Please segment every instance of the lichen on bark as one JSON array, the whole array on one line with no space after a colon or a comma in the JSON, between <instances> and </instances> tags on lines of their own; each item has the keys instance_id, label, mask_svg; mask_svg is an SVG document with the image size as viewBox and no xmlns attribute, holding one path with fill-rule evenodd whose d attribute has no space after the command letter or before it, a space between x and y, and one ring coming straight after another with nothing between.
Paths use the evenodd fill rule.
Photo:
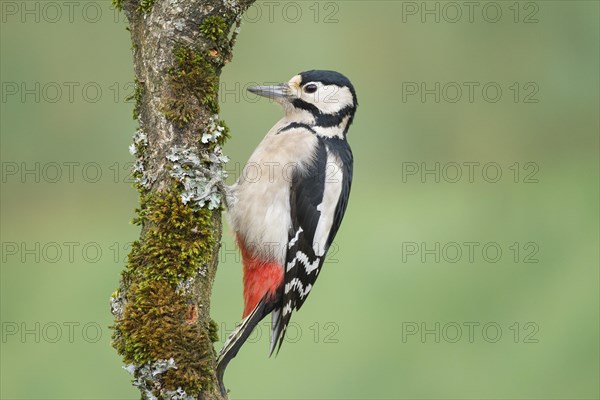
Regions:
<instances>
[{"instance_id":1,"label":"lichen on bark","mask_svg":"<svg viewBox=\"0 0 600 400\"><path fill-rule=\"evenodd\" d=\"M140 206L133 221L141 226L140 239L134 242L118 288L111 298L111 310L115 316L113 344L125 362L125 368L133 374L133 384L139 388L143 398L196 399L222 399L215 376L215 353L212 343L217 340L215 324L210 317L210 296L217 265L222 226L219 183L224 177L221 147L228 134L228 129L218 115L218 84L222 67L229 61L242 14L254 0L114 0L114 6L125 11L130 24L136 85L134 114L140 125L129 151L136 157L134 172L140 196Z\"/></svg>"}]
</instances>

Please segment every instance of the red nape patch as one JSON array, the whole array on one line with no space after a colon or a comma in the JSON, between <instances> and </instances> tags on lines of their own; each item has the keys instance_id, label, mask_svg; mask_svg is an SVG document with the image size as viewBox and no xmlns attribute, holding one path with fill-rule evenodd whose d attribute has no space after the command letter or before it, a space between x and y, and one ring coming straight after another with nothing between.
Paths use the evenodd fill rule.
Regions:
<instances>
[{"instance_id":1,"label":"red nape patch","mask_svg":"<svg viewBox=\"0 0 600 400\"><path fill-rule=\"evenodd\" d=\"M238 237L238 245L240 248L242 256L243 268L244 300L244 309L242 319L251 313L258 303L268 292L271 297L275 295L278 288L283 284L284 274L283 268L278 262L261 260L250 253Z\"/></svg>"}]
</instances>

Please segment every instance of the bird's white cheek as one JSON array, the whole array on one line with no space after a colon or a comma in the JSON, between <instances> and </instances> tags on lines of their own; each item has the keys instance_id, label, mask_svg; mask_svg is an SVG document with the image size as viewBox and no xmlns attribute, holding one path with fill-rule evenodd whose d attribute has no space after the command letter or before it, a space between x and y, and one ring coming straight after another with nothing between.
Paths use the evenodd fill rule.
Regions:
<instances>
[{"instance_id":1,"label":"bird's white cheek","mask_svg":"<svg viewBox=\"0 0 600 400\"><path fill-rule=\"evenodd\" d=\"M335 86L327 86L318 92L319 94L316 105L324 114L333 114L353 104L353 95L347 87L342 88Z\"/></svg>"}]
</instances>

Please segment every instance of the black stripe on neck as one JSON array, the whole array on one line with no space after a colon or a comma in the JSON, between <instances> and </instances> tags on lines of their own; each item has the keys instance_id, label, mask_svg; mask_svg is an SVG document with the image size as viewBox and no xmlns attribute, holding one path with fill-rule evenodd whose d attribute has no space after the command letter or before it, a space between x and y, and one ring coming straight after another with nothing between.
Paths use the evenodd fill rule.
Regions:
<instances>
[{"instance_id":1,"label":"black stripe on neck","mask_svg":"<svg viewBox=\"0 0 600 400\"><path fill-rule=\"evenodd\" d=\"M352 106L347 106L335 113L331 114L325 114L317 107L300 99L294 99L292 103L294 107L308 111L315 117L315 125L326 128L329 127L339 126L345 117L349 116L349 123L351 123L355 108Z\"/></svg>"},{"instance_id":2,"label":"black stripe on neck","mask_svg":"<svg viewBox=\"0 0 600 400\"><path fill-rule=\"evenodd\" d=\"M310 126L303 123L293 122L289 124L278 130L277 134L292 129L299 128L303 128L309 131L314 134L316 134L316 131Z\"/></svg>"}]
</instances>

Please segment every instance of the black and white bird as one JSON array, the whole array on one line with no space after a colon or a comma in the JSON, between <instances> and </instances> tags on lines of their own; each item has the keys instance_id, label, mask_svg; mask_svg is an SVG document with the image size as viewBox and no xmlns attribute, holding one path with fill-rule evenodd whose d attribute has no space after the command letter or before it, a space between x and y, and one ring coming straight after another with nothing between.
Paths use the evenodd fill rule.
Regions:
<instances>
[{"instance_id":1,"label":"black and white bird","mask_svg":"<svg viewBox=\"0 0 600 400\"><path fill-rule=\"evenodd\" d=\"M223 392L223 374L228 363L237 353L256 325L271 312L272 318L269 354L281 346L292 312L300 309L314 285L328 250L339 228L347 206L352 180L353 156L346 137L358 104L354 87L345 76L335 71L313 70L298 74L285 83L274 86L257 86L247 89L252 93L272 99L283 107L285 114L270 130L252 154L239 179L230 189L228 199L228 216L242 255L244 292L244 304L243 319L229 337L218 357L217 375Z\"/></svg>"}]
</instances>

